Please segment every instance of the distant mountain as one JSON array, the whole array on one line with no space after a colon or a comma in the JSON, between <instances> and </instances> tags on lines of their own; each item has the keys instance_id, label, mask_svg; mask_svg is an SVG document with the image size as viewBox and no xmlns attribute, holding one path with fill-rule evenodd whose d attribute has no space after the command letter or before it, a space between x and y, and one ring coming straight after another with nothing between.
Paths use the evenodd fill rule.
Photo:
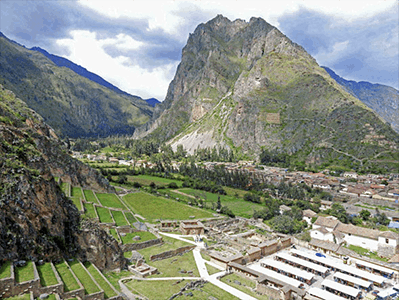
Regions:
<instances>
[{"instance_id":1,"label":"distant mountain","mask_svg":"<svg viewBox=\"0 0 399 300\"><path fill-rule=\"evenodd\" d=\"M157 104L162 103L160 101L154 98L152 98L144 100L150 105L153 107L155 107Z\"/></svg>"},{"instance_id":2,"label":"distant mountain","mask_svg":"<svg viewBox=\"0 0 399 300\"><path fill-rule=\"evenodd\" d=\"M0 39L0 84L12 91L31 108L40 114L48 124L54 128L58 134L74 138L81 137L98 137L116 134L133 134L137 126L144 124L149 120L153 112L153 107L139 97L133 96L118 90L108 88L80 75L68 68L59 66L46 56L42 52L29 50L2 35ZM84 73L84 69L66 60L52 56L60 65L65 64L78 71L87 75L91 72ZM102 79L93 73L92 78Z\"/></svg>"},{"instance_id":3,"label":"distant mountain","mask_svg":"<svg viewBox=\"0 0 399 300\"><path fill-rule=\"evenodd\" d=\"M334 71L327 67L322 67L328 72L330 76L346 89L350 93L362 101L369 107L376 111L383 119L389 123L395 131L399 133L399 91L391 87L379 84L374 84L363 81L359 82L346 80L335 73Z\"/></svg>"},{"instance_id":4,"label":"distant mountain","mask_svg":"<svg viewBox=\"0 0 399 300\"><path fill-rule=\"evenodd\" d=\"M289 155L289 159L300 167L307 164L342 165L351 168L369 163L373 159L396 161L398 156L399 136L392 128L383 122L375 112L345 90L299 45L295 44L277 29L260 18L251 18L249 22L238 20L232 21L220 15L204 24L200 24L190 36L182 52L182 58L164 101L155 107L152 120L136 130L134 136L138 138L149 135L169 142L174 149L181 144L191 154L198 148L222 147L244 156L255 158L265 149L279 153Z\"/></svg>"},{"instance_id":5,"label":"distant mountain","mask_svg":"<svg viewBox=\"0 0 399 300\"><path fill-rule=\"evenodd\" d=\"M66 67L70 69L76 73L97 83L113 91L118 93L127 95L132 97L132 95L128 93L121 90L117 87L108 82L101 77L94 73L93 73L82 67L65 58L54 55L49 53L45 50L39 47L34 47L29 50L40 52L48 58L58 66L61 67Z\"/></svg>"}]
</instances>

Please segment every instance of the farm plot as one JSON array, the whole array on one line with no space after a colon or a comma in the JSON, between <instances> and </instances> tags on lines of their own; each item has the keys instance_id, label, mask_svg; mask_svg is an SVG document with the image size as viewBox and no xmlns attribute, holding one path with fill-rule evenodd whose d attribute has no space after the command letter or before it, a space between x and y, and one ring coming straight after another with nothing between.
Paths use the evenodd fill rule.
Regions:
<instances>
[{"instance_id":1,"label":"farm plot","mask_svg":"<svg viewBox=\"0 0 399 300\"><path fill-rule=\"evenodd\" d=\"M160 197L158 197L142 192L138 192L140 193L135 193L124 196L124 201L131 209L139 214L148 220L148 221L153 222L157 219L188 219L191 215L195 218L208 218L212 217L212 213L183 204L175 201Z\"/></svg>"},{"instance_id":2,"label":"farm plot","mask_svg":"<svg viewBox=\"0 0 399 300\"><path fill-rule=\"evenodd\" d=\"M126 207L121 202L115 194L110 194L102 193L104 194L98 193L96 193L96 195L99 200L104 207L117 208L122 209L126 209Z\"/></svg>"},{"instance_id":3,"label":"farm plot","mask_svg":"<svg viewBox=\"0 0 399 300\"><path fill-rule=\"evenodd\" d=\"M121 211L112 211L111 209L111 212L117 226L120 226L129 225L124 215Z\"/></svg>"},{"instance_id":4,"label":"farm plot","mask_svg":"<svg viewBox=\"0 0 399 300\"><path fill-rule=\"evenodd\" d=\"M99 216L100 222L103 223L114 223L114 222L111 216L110 212L107 208L101 207L96 207L97 212Z\"/></svg>"},{"instance_id":5,"label":"farm plot","mask_svg":"<svg viewBox=\"0 0 399 300\"><path fill-rule=\"evenodd\" d=\"M84 190L83 193L84 191L85 198L87 202L99 204L93 192L94 191L88 190Z\"/></svg>"},{"instance_id":6,"label":"farm plot","mask_svg":"<svg viewBox=\"0 0 399 300\"><path fill-rule=\"evenodd\" d=\"M76 290L80 288L79 284L78 283L72 274L70 269L68 267L65 262L61 262L63 263L56 264L55 267L61 278L64 284L64 291L67 291L65 292Z\"/></svg>"},{"instance_id":7,"label":"farm plot","mask_svg":"<svg viewBox=\"0 0 399 300\"><path fill-rule=\"evenodd\" d=\"M52 268L50 263L45 263L45 264L38 266L37 265L38 274L39 272L41 286L51 286L57 284L58 282Z\"/></svg>"}]
</instances>

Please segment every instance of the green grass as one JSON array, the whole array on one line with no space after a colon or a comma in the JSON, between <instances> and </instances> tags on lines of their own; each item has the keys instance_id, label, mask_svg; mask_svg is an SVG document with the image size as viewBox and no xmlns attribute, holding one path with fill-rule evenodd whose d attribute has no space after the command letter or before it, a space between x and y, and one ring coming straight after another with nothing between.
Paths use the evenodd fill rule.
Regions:
<instances>
[{"instance_id":1,"label":"green grass","mask_svg":"<svg viewBox=\"0 0 399 300\"><path fill-rule=\"evenodd\" d=\"M352 245L348 245L347 248L359 254L360 255L365 256L382 261L386 262L389 260L386 258L381 257L375 252L373 252L367 249L363 248L359 246Z\"/></svg>"},{"instance_id":2,"label":"green grass","mask_svg":"<svg viewBox=\"0 0 399 300\"><path fill-rule=\"evenodd\" d=\"M143 232L138 232L128 233L124 236L121 236L121 237L123 244L139 243L157 238L155 235L150 232L142 231ZM141 239L136 241L132 239L136 236L140 236L141 238Z\"/></svg>"},{"instance_id":3,"label":"green grass","mask_svg":"<svg viewBox=\"0 0 399 300\"><path fill-rule=\"evenodd\" d=\"M68 196L69 196L69 189L70 185L68 183L62 182L61 184L61 188L65 195Z\"/></svg>"},{"instance_id":4,"label":"green grass","mask_svg":"<svg viewBox=\"0 0 399 300\"><path fill-rule=\"evenodd\" d=\"M10 300L30 300L30 293L25 294L21 295L8 298L5 299Z\"/></svg>"},{"instance_id":5,"label":"green grass","mask_svg":"<svg viewBox=\"0 0 399 300\"><path fill-rule=\"evenodd\" d=\"M57 278L56 277L51 266L51 263L45 263L45 264L38 266L37 267L38 272L40 277L40 282L41 286L45 287L46 286L51 286L57 284L58 284Z\"/></svg>"},{"instance_id":6,"label":"green grass","mask_svg":"<svg viewBox=\"0 0 399 300\"><path fill-rule=\"evenodd\" d=\"M125 212L125 215L130 224L132 224L136 222L137 222L137 220L133 215L133 214L129 212Z\"/></svg>"},{"instance_id":7,"label":"green grass","mask_svg":"<svg viewBox=\"0 0 399 300\"><path fill-rule=\"evenodd\" d=\"M80 199L83 199L82 189L79 187L72 187L71 190L71 197L76 197Z\"/></svg>"},{"instance_id":8,"label":"green grass","mask_svg":"<svg viewBox=\"0 0 399 300\"><path fill-rule=\"evenodd\" d=\"M152 261L147 261L148 264L157 268L160 274L154 274L149 277L199 277L199 273L196 265L192 251L190 251L180 256L180 255L166 259L150 262ZM187 273L180 273L179 270L193 271L192 275Z\"/></svg>"},{"instance_id":9,"label":"green grass","mask_svg":"<svg viewBox=\"0 0 399 300\"><path fill-rule=\"evenodd\" d=\"M115 208L126 209L126 207L121 202L115 194L106 194L96 193L96 195L99 200L103 206L108 207Z\"/></svg>"},{"instance_id":10,"label":"green grass","mask_svg":"<svg viewBox=\"0 0 399 300\"><path fill-rule=\"evenodd\" d=\"M75 197L71 197L71 199L74 204L78 209L79 211L82 210L82 205L80 199L80 198Z\"/></svg>"},{"instance_id":11,"label":"green grass","mask_svg":"<svg viewBox=\"0 0 399 300\"><path fill-rule=\"evenodd\" d=\"M176 299L186 299L199 300L208 299L211 297L215 298L219 300L229 300L240 299L233 295L214 285L210 283L206 283L203 288L202 288L198 290L189 290L193 293L193 297L188 297L183 294L182 296L175 298ZM264 299L269 299L267 298L261 298Z\"/></svg>"},{"instance_id":12,"label":"green grass","mask_svg":"<svg viewBox=\"0 0 399 300\"><path fill-rule=\"evenodd\" d=\"M254 288L256 287L256 283L247 278L245 278L233 273L223 277L221 280L223 282L243 292L248 294L253 297L262 300L268 300L269 298L265 295L260 295L250 289L250 288ZM241 283L242 284L238 284L233 281L237 281Z\"/></svg>"},{"instance_id":13,"label":"green grass","mask_svg":"<svg viewBox=\"0 0 399 300\"><path fill-rule=\"evenodd\" d=\"M221 272L222 270L216 268L208 264L206 264L206 267L209 275L210 275Z\"/></svg>"},{"instance_id":14,"label":"green grass","mask_svg":"<svg viewBox=\"0 0 399 300\"><path fill-rule=\"evenodd\" d=\"M46 299L49 300L56 300L55 294L50 294L48 298Z\"/></svg>"},{"instance_id":15,"label":"green grass","mask_svg":"<svg viewBox=\"0 0 399 300\"><path fill-rule=\"evenodd\" d=\"M124 283L134 294L138 294L146 297L151 300L155 300L168 299L174 294L180 291L189 281L186 280L176 284L176 280L155 281L135 280L129 281Z\"/></svg>"},{"instance_id":16,"label":"green grass","mask_svg":"<svg viewBox=\"0 0 399 300\"><path fill-rule=\"evenodd\" d=\"M87 202L89 202L99 204L93 192L94 191L89 190L85 190L83 191Z\"/></svg>"},{"instance_id":17,"label":"green grass","mask_svg":"<svg viewBox=\"0 0 399 300\"><path fill-rule=\"evenodd\" d=\"M94 206L92 205L94 204L88 203L84 203L84 207L86 211L85 215L89 218L97 218L97 217Z\"/></svg>"},{"instance_id":18,"label":"green grass","mask_svg":"<svg viewBox=\"0 0 399 300\"><path fill-rule=\"evenodd\" d=\"M148 221L153 222L157 219L187 219L191 216L195 216L195 218L208 218L212 217L212 213L208 212L204 210L193 208L187 205L171 200L160 197L158 197L142 192L137 193L129 194L123 198L125 202L131 209L139 214L148 220Z\"/></svg>"},{"instance_id":19,"label":"green grass","mask_svg":"<svg viewBox=\"0 0 399 300\"><path fill-rule=\"evenodd\" d=\"M158 186L165 186L172 182L176 183L178 187L181 187L183 182L181 180L175 179L171 179L153 176L147 175L138 175L136 176L128 176L128 181L131 182L137 182L143 185L149 186L151 182L153 182Z\"/></svg>"},{"instance_id":20,"label":"green grass","mask_svg":"<svg viewBox=\"0 0 399 300\"><path fill-rule=\"evenodd\" d=\"M109 272L104 274L104 275L107 279L114 287L116 290L120 292L121 290L121 289L118 282L120 279L132 276L132 273L129 271L125 271L123 270L119 272Z\"/></svg>"},{"instance_id":21,"label":"green grass","mask_svg":"<svg viewBox=\"0 0 399 300\"><path fill-rule=\"evenodd\" d=\"M104 279L99 272L90 262L86 262L85 265L85 266L87 269L89 271L96 281L104 291L104 298L106 299L111 297L116 296L116 295L115 291L111 288L110 284L105 280Z\"/></svg>"},{"instance_id":22,"label":"green grass","mask_svg":"<svg viewBox=\"0 0 399 300\"><path fill-rule=\"evenodd\" d=\"M117 226L129 225L124 216L122 212L120 211L113 211L111 210L113 217Z\"/></svg>"},{"instance_id":23,"label":"green grass","mask_svg":"<svg viewBox=\"0 0 399 300\"><path fill-rule=\"evenodd\" d=\"M245 201L241 198L234 197L235 193L243 195L246 192L235 189L228 189L228 195L221 195L213 193L202 191L197 190L190 188L183 188L178 191L194 196L198 196L210 207L212 203L216 203L219 197L222 205L230 208L235 215L247 218L251 218L254 210L260 210L264 208L264 205Z\"/></svg>"},{"instance_id":24,"label":"green grass","mask_svg":"<svg viewBox=\"0 0 399 300\"><path fill-rule=\"evenodd\" d=\"M99 218L101 223L112 223L114 222L108 209L103 207L96 207Z\"/></svg>"},{"instance_id":25,"label":"green grass","mask_svg":"<svg viewBox=\"0 0 399 300\"><path fill-rule=\"evenodd\" d=\"M28 261L25 266L21 267L16 267L15 270L15 280L18 284L19 283L27 281L35 279L34 278L34 274L33 263L32 261Z\"/></svg>"},{"instance_id":26,"label":"green grass","mask_svg":"<svg viewBox=\"0 0 399 300\"><path fill-rule=\"evenodd\" d=\"M7 278L9 278L11 275L11 270L10 265L11 267L11 262L9 261L7 261L3 263L0 268L0 279Z\"/></svg>"},{"instance_id":27,"label":"green grass","mask_svg":"<svg viewBox=\"0 0 399 300\"><path fill-rule=\"evenodd\" d=\"M85 291L86 292L84 293L89 295L100 291L99 287L98 287L88 274L84 267L77 261L76 260L68 264L72 267L71 268L80 281L84 287Z\"/></svg>"},{"instance_id":28,"label":"green grass","mask_svg":"<svg viewBox=\"0 0 399 300\"><path fill-rule=\"evenodd\" d=\"M162 236L163 242L162 244L156 245L146 248L138 250L138 251L145 259L148 263L150 255L153 255L161 253L167 251L176 249L184 246L188 246L192 245L192 244L179 240L165 236Z\"/></svg>"},{"instance_id":29,"label":"green grass","mask_svg":"<svg viewBox=\"0 0 399 300\"><path fill-rule=\"evenodd\" d=\"M63 263L56 264L55 267L61 278L64 284L64 291L66 292L76 290L80 288L79 284L78 283L65 263L66 262L61 262Z\"/></svg>"},{"instance_id":30,"label":"green grass","mask_svg":"<svg viewBox=\"0 0 399 300\"><path fill-rule=\"evenodd\" d=\"M116 229L112 228L109 229L111 235L120 243L121 241L116 231Z\"/></svg>"}]
</instances>

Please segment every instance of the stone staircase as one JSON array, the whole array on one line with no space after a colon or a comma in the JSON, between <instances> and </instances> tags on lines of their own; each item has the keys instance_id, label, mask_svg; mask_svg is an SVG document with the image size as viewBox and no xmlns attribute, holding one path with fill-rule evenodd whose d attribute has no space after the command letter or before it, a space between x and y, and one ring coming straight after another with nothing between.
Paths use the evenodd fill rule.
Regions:
<instances>
[{"instance_id":1,"label":"stone staircase","mask_svg":"<svg viewBox=\"0 0 399 300\"><path fill-rule=\"evenodd\" d=\"M59 272L54 264L50 262L52 273L48 274L57 280L50 285L46 287L44 278L40 276L37 267L38 263L32 262L33 270L32 279L24 282L17 282L16 271L19 265L23 265L27 263L23 261L11 263L5 261L0 267L0 299L5 299L17 296L27 296L22 299L46 299L45 294L49 295L53 299L67 299L74 298L84 300L102 300L106 299L113 300L123 300L122 296L112 285L94 264L87 264L88 268L78 260L72 260L68 262L64 261L59 264L64 271ZM71 290L64 283L62 279L67 277L65 275L76 280L75 289ZM73 269L80 271L74 273ZM63 272L71 274L61 274ZM88 291L92 291L89 295ZM88 286L90 283L90 289Z\"/></svg>"}]
</instances>

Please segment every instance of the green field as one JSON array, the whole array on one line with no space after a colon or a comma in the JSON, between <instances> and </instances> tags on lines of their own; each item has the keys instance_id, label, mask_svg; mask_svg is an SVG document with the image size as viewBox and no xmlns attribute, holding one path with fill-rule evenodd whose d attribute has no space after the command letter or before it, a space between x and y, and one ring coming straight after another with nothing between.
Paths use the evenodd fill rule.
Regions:
<instances>
[{"instance_id":1,"label":"green field","mask_svg":"<svg viewBox=\"0 0 399 300\"><path fill-rule=\"evenodd\" d=\"M190 188L183 188L178 190L189 195L195 196L199 196L202 200L210 206L213 201L215 204L220 196L221 205L229 207L235 215L247 218L251 218L253 214L254 210L260 210L264 208L264 205L245 201L242 199L234 196L235 193L240 194L237 192L240 190L233 189L229 189L229 193L234 193L233 195L221 195L213 193L202 191L197 190Z\"/></svg>"},{"instance_id":2,"label":"green field","mask_svg":"<svg viewBox=\"0 0 399 300\"><path fill-rule=\"evenodd\" d=\"M3 263L0 268L0 279L7 278L9 278L11 275L11 270L10 265L11 267L11 262L9 261L7 261Z\"/></svg>"},{"instance_id":3,"label":"green field","mask_svg":"<svg viewBox=\"0 0 399 300\"><path fill-rule=\"evenodd\" d=\"M176 239L165 236L162 236L163 242L162 244L156 245L146 248L138 250L139 253L144 257L146 261L150 261L149 260L150 255L154 255L157 254L171 250L173 250L181 247L188 246L192 245L192 244Z\"/></svg>"},{"instance_id":4,"label":"green field","mask_svg":"<svg viewBox=\"0 0 399 300\"><path fill-rule=\"evenodd\" d=\"M7 300L30 300L30 293L26 293L26 294L21 295L8 298L5 299Z\"/></svg>"},{"instance_id":5,"label":"green field","mask_svg":"<svg viewBox=\"0 0 399 300\"><path fill-rule=\"evenodd\" d=\"M38 272L40 277L40 282L41 286L51 286L57 284L58 284L57 278L56 277L51 266L51 263L45 263L45 264L38 266L37 267Z\"/></svg>"},{"instance_id":6,"label":"green field","mask_svg":"<svg viewBox=\"0 0 399 300\"><path fill-rule=\"evenodd\" d=\"M61 278L64 284L64 291L67 291L65 292L76 290L80 288L79 284L78 283L75 279L65 262L61 262L63 263L56 264L55 267Z\"/></svg>"},{"instance_id":7,"label":"green field","mask_svg":"<svg viewBox=\"0 0 399 300\"><path fill-rule=\"evenodd\" d=\"M71 197L76 197L80 199L83 199L82 189L79 187L72 187L71 190Z\"/></svg>"},{"instance_id":8,"label":"green field","mask_svg":"<svg viewBox=\"0 0 399 300\"><path fill-rule=\"evenodd\" d=\"M69 265L84 287L85 291L85 294L92 294L100 291L100 289L88 274L84 267L77 261L76 260L74 261L69 263Z\"/></svg>"},{"instance_id":9,"label":"green field","mask_svg":"<svg viewBox=\"0 0 399 300\"><path fill-rule=\"evenodd\" d=\"M89 202L99 204L93 192L94 191L88 190L84 190L84 195L87 202Z\"/></svg>"},{"instance_id":10,"label":"green field","mask_svg":"<svg viewBox=\"0 0 399 300\"><path fill-rule=\"evenodd\" d=\"M165 186L172 182L176 183L178 187L182 186L183 181L176 179L171 179L153 176L147 175L138 175L136 176L128 176L128 181L131 182L137 182L141 184L141 185L145 185L148 186L153 182L158 186Z\"/></svg>"},{"instance_id":11,"label":"green field","mask_svg":"<svg viewBox=\"0 0 399 300\"><path fill-rule=\"evenodd\" d=\"M96 207L97 212L99 216L100 222L103 223L112 223L114 222L108 209L103 207Z\"/></svg>"},{"instance_id":12,"label":"green field","mask_svg":"<svg viewBox=\"0 0 399 300\"><path fill-rule=\"evenodd\" d=\"M121 237L123 244L139 243L158 238L150 232L142 231L140 232L127 233L125 236L121 236ZM136 236L140 236L141 239L136 241L132 239Z\"/></svg>"},{"instance_id":13,"label":"green field","mask_svg":"<svg viewBox=\"0 0 399 300\"><path fill-rule=\"evenodd\" d=\"M64 193L65 195L69 197L70 196L69 191L70 186L69 183L62 182L61 185L61 189Z\"/></svg>"},{"instance_id":14,"label":"green field","mask_svg":"<svg viewBox=\"0 0 399 300\"><path fill-rule=\"evenodd\" d=\"M123 213L120 211L112 211L111 209L111 212L117 226L120 226L129 225L125 218Z\"/></svg>"},{"instance_id":15,"label":"green field","mask_svg":"<svg viewBox=\"0 0 399 300\"><path fill-rule=\"evenodd\" d=\"M160 274L154 274L149 277L199 277L199 274L192 251L190 251L180 256L180 255L165 259L156 261L148 261L148 264L157 268ZM188 273L182 273L179 271L192 271L192 274Z\"/></svg>"},{"instance_id":16,"label":"green field","mask_svg":"<svg viewBox=\"0 0 399 300\"><path fill-rule=\"evenodd\" d=\"M87 262L86 261L85 266L87 269L89 271L96 281L104 291L104 298L107 299L109 298L117 295L110 285L103 277L99 272L90 262Z\"/></svg>"},{"instance_id":17,"label":"green field","mask_svg":"<svg viewBox=\"0 0 399 300\"><path fill-rule=\"evenodd\" d=\"M129 212L125 212L125 215L130 224L132 224L136 222L137 222L137 220L133 215L133 214Z\"/></svg>"},{"instance_id":18,"label":"green field","mask_svg":"<svg viewBox=\"0 0 399 300\"><path fill-rule=\"evenodd\" d=\"M118 241L119 244L121 241L116 231L116 229L112 228L109 229L111 235Z\"/></svg>"},{"instance_id":19,"label":"green field","mask_svg":"<svg viewBox=\"0 0 399 300\"><path fill-rule=\"evenodd\" d=\"M118 208L122 209L126 209L127 208L123 205L115 194L109 194L103 193L105 194L97 193L96 194L96 195L99 200L104 207Z\"/></svg>"},{"instance_id":20,"label":"green field","mask_svg":"<svg viewBox=\"0 0 399 300\"><path fill-rule=\"evenodd\" d=\"M15 267L15 280L18 284L19 283L27 281L35 279L34 278L34 274L33 263L32 261L28 261L25 266L21 267Z\"/></svg>"},{"instance_id":21,"label":"green field","mask_svg":"<svg viewBox=\"0 0 399 300\"><path fill-rule=\"evenodd\" d=\"M198 219L199 218L208 218L212 217L212 213L208 212L204 210L194 208L176 201L154 196L143 192L138 192L140 193L135 193L126 195L123 199L125 202L131 209L145 218L150 222L154 222L156 218L157 219L188 219L191 215Z\"/></svg>"},{"instance_id":22,"label":"green field","mask_svg":"<svg viewBox=\"0 0 399 300\"><path fill-rule=\"evenodd\" d=\"M205 264L209 275L210 275L221 272L222 270L216 268L208 264Z\"/></svg>"},{"instance_id":23,"label":"green field","mask_svg":"<svg viewBox=\"0 0 399 300\"><path fill-rule=\"evenodd\" d=\"M97 217L94 206L92 205L94 204L88 203L84 203L84 207L86 211L85 215L89 218L97 218Z\"/></svg>"},{"instance_id":24,"label":"green field","mask_svg":"<svg viewBox=\"0 0 399 300\"><path fill-rule=\"evenodd\" d=\"M239 299L231 294L216 286L210 283L206 283L203 288L202 288L198 290L190 290L193 294L193 296L191 297L182 296L175 298L176 299L181 299L179 300L190 298L188 299L197 300L208 299L212 299L211 297L215 298L219 300L232 300Z\"/></svg>"},{"instance_id":25,"label":"green field","mask_svg":"<svg viewBox=\"0 0 399 300\"><path fill-rule=\"evenodd\" d=\"M74 197L69 198L71 199L74 204L78 209L79 211L82 210L82 202L81 204L80 198Z\"/></svg>"}]
</instances>

